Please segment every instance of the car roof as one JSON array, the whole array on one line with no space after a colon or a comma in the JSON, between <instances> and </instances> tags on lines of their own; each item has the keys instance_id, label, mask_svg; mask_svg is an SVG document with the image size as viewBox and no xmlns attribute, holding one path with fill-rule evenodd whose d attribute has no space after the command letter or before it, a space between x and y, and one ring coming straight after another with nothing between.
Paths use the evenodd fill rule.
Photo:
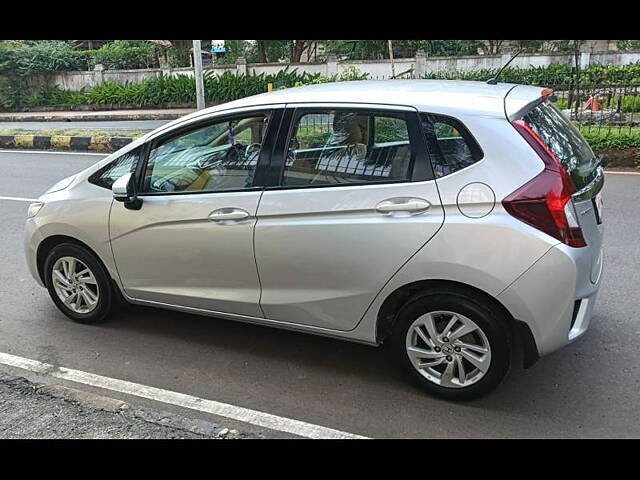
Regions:
<instances>
[{"instance_id":1,"label":"car roof","mask_svg":"<svg viewBox=\"0 0 640 480\"><path fill-rule=\"evenodd\" d=\"M330 102L379 103L409 106L420 109L434 109L445 110L464 105L465 109L494 110L497 104L500 109L505 95L516 85L503 83L492 85L476 81L440 80L365 80L359 81L333 82L285 89L249 97L234 102L237 106L276 103Z\"/></svg>"},{"instance_id":2,"label":"car roof","mask_svg":"<svg viewBox=\"0 0 640 480\"><path fill-rule=\"evenodd\" d=\"M256 106L262 106L307 103L345 103L382 104L412 107L422 111L459 117L472 115L505 117L505 97L514 89L519 92L519 100L539 98L541 88L507 83L500 83L493 85L478 81L444 80L397 80L372 80L333 82L289 88L247 97L197 111L166 124L134 142L135 146L164 132L202 117L219 112Z\"/></svg>"},{"instance_id":3,"label":"car roof","mask_svg":"<svg viewBox=\"0 0 640 480\"><path fill-rule=\"evenodd\" d=\"M468 103L471 98L477 99L482 98L502 102L505 96L514 85L510 84L489 85L484 82L470 81L440 80L366 80L360 81L333 82L286 89L258 95L239 100L249 105L266 102L287 103L320 102L379 103L397 105L404 105L417 108L428 107L450 107L458 103L474 108L473 104Z\"/></svg>"},{"instance_id":4,"label":"car roof","mask_svg":"<svg viewBox=\"0 0 640 480\"><path fill-rule=\"evenodd\" d=\"M191 119L220 111L253 106L276 104L319 103L365 103L409 106L419 110L442 114L461 115L483 115L492 114L504 117L504 98L515 87L527 90L525 96L538 97L541 89L537 87L530 87L507 83L500 83L493 85L478 81L442 80L366 80L356 81L334 82L283 89L247 97L201 110L188 115L165 126L170 127Z\"/></svg>"}]
</instances>

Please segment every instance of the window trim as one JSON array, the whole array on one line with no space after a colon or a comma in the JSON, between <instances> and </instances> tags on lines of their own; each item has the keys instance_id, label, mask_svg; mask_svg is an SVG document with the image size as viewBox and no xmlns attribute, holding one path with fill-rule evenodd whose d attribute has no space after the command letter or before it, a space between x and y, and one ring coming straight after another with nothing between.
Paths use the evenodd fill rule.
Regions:
<instances>
[{"instance_id":1,"label":"window trim","mask_svg":"<svg viewBox=\"0 0 640 480\"><path fill-rule=\"evenodd\" d=\"M139 166L142 162L144 151L143 149L144 145L138 145L140 146L131 149L115 158L102 166L92 173L90 175L87 179L87 182L97 187L109 190L111 190L111 188L95 183L94 178L110 168L111 168L114 163L119 161L125 156L130 155L133 153L138 152L138 158L136 161L135 167L133 170L134 176L137 171Z\"/></svg>"},{"instance_id":2,"label":"window trim","mask_svg":"<svg viewBox=\"0 0 640 480\"><path fill-rule=\"evenodd\" d=\"M237 111L224 111L213 116L209 116L165 132L151 139L143 144L143 148L135 174L139 197L150 197L174 195L220 194L229 193L259 191L264 190L264 185L260 185L257 181L260 172L269 162L273 149L274 140L282 119L283 108L269 108L273 106L267 106L263 108ZM145 192L143 189L146 169L151 151L158 146L172 139L213 124L240 119L258 116L267 116L267 128L265 132L251 187L223 190L204 190L169 192Z\"/></svg>"},{"instance_id":3,"label":"window trim","mask_svg":"<svg viewBox=\"0 0 640 480\"><path fill-rule=\"evenodd\" d=\"M270 169L269 181L266 190L289 190L327 188L395 184L428 181L434 179L434 173L429 160L427 145L419 116L419 112L415 109L397 105L397 109L391 108L387 105L374 105L370 104L362 105L353 104L327 103L323 102L319 104L287 105L285 118L278 133L278 138ZM411 155L408 178L396 180L369 181L313 185L282 185L285 170L287 151L298 121L303 115L317 113L325 113L329 110L333 110L353 112L360 112L373 115L392 116L396 115L406 118Z\"/></svg>"}]
</instances>

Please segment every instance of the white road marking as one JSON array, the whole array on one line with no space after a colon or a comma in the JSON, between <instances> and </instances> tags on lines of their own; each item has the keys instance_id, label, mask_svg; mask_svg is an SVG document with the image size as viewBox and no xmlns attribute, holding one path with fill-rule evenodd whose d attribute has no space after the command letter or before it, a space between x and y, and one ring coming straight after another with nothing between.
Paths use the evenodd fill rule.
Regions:
<instances>
[{"instance_id":1,"label":"white road marking","mask_svg":"<svg viewBox=\"0 0 640 480\"><path fill-rule=\"evenodd\" d=\"M633 172L617 171L613 171L605 170L605 173L608 174L627 175L640 175L640 172Z\"/></svg>"},{"instance_id":2,"label":"white road marking","mask_svg":"<svg viewBox=\"0 0 640 480\"><path fill-rule=\"evenodd\" d=\"M82 152L72 151L46 151L38 150L6 149L0 149L0 153L12 153L35 154L41 154L64 155L81 155L86 156L90 155L93 156L101 156L105 157L111 153Z\"/></svg>"},{"instance_id":3,"label":"white road marking","mask_svg":"<svg viewBox=\"0 0 640 480\"><path fill-rule=\"evenodd\" d=\"M36 199L30 198L16 197L4 196L0 196L0 200L23 201L21 202L34 202L38 200Z\"/></svg>"},{"instance_id":4,"label":"white road marking","mask_svg":"<svg viewBox=\"0 0 640 480\"><path fill-rule=\"evenodd\" d=\"M314 439L366 439L366 437L275 415L189 395L81 371L52 365L35 360L0 352L0 364L6 365L73 382L149 399L169 404L200 411L274 430Z\"/></svg>"}]
</instances>

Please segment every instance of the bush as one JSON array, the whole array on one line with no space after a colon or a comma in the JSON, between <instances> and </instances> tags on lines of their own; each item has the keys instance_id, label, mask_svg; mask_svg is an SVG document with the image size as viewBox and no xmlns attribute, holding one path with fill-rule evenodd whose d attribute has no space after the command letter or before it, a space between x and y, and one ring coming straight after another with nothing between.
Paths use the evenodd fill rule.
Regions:
<instances>
[{"instance_id":1,"label":"bush","mask_svg":"<svg viewBox=\"0 0 640 480\"><path fill-rule=\"evenodd\" d=\"M99 63L110 69L124 69L147 68L158 66L157 55L160 47L145 41L118 40L107 44L97 50L76 50L71 43L64 41L8 41L0 42L0 73L22 76L37 73L44 73L61 71L88 70Z\"/></svg>"},{"instance_id":2,"label":"bush","mask_svg":"<svg viewBox=\"0 0 640 480\"><path fill-rule=\"evenodd\" d=\"M88 52L76 51L70 43L63 41L38 41L30 42L6 41L0 44L0 73L24 76L35 73L75 70L87 70L89 56Z\"/></svg>"},{"instance_id":3,"label":"bush","mask_svg":"<svg viewBox=\"0 0 640 480\"><path fill-rule=\"evenodd\" d=\"M92 57L91 61L92 65L98 64L102 64L108 69L126 69L149 68L158 67L158 62L157 58L159 46L143 41L118 40L106 44L101 48L92 52Z\"/></svg>"},{"instance_id":4,"label":"bush","mask_svg":"<svg viewBox=\"0 0 640 480\"><path fill-rule=\"evenodd\" d=\"M327 83L339 81L346 81L367 80L370 74L361 72L355 66L350 66L340 73L329 76L321 76L319 73L309 79L297 81L294 86L297 86Z\"/></svg>"}]
</instances>

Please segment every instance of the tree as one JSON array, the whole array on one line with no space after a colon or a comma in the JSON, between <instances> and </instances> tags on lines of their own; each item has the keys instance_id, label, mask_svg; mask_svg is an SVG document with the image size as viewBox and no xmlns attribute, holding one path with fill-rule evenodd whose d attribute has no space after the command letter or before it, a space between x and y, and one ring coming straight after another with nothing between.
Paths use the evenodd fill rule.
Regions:
<instances>
[{"instance_id":1,"label":"tree","mask_svg":"<svg viewBox=\"0 0 640 480\"><path fill-rule=\"evenodd\" d=\"M334 54L339 57L345 57L348 59L355 59L372 60L388 58L388 40L328 40L326 46L326 52Z\"/></svg>"},{"instance_id":2,"label":"tree","mask_svg":"<svg viewBox=\"0 0 640 480\"><path fill-rule=\"evenodd\" d=\"M307 48L311 45L312 41L310 40L291 40L291 54L290 61L293 63L300 63L302 55Z\"/></svg>"},{"instance_id":3,"label":"tree","mask_svg":"<svg viewBox=\"0 0 640 480\"><path fill-rule=\"evenodd\" d=\"M266 40L256 40L257 52L257 63L267 63Z\"/></svg>"},{"instance_id":4,"label":"tree","mask_svg":"<svg viewBox=\"0 0 640 480\"><path fill-rule=\"evenodd\" d=\"M483 53L487 55L495 55L500 53L505 40L482 40L479 46Z\"/></svg>"}]
</instances>

